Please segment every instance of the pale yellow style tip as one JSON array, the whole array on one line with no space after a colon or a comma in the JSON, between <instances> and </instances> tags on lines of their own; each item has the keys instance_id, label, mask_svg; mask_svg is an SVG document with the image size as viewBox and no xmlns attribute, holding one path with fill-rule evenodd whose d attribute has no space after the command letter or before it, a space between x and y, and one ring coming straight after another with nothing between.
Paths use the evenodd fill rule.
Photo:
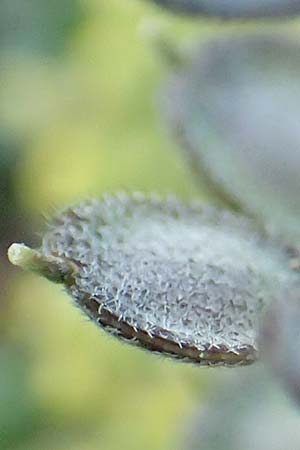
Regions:
<instances>
[{"instance_id":1,"label":"pale yellow style tip","mask_svg":"<svg viewBox=\"0 0 300 450\"><path fill-rule=\"evenodd\" d=\"M76 266L71 262L63 258L43 255L40 251L32 249L21 243L13 243L8 250L8 259L12 264L25 270L32 271L56 283L72 284L74 275L76 271Z\"/></svg>"},{"instance_id":2,"label":"pale yellow style tip","mask_svg":"<svg viewBox=\"0 0 300 450\"><path fill-rule=\"evenodd\" d=\"M39 255L37 251L32 249L28 247L24 244L18 243L13 243L8 250L8 258L11 263L24 269L33 270L36 263L39 258Z\"/></svg>"}]
</instances>

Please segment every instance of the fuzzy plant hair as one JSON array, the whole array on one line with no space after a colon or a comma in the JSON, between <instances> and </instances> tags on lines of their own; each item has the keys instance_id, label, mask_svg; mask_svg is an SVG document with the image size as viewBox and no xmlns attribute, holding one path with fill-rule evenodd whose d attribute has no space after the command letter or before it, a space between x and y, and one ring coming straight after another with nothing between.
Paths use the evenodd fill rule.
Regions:
<instances>
[{"instance_id":1,"label":"fuzzy plant hair","mask_svg":"<svg viewBox=\"0 0 300 450\"><path fill-rule=\"evenodd\" d=\"M260 314L281 287L298 284L298 274L290 266L291 254L248 220L224 211L203 207L196 203L186 205L174 199L164 200L136 195L131 196L122 195L83 203L65 210L53 219L43 237L41 248L36 251L31 251L17 244L10 248L9 255L12 262L36 270L54 281L63 283L77 305L102 328L119 337L144 348L203 365L240 365L252 363L257 357L257 331Z\"/></svg>"}]
</instances>

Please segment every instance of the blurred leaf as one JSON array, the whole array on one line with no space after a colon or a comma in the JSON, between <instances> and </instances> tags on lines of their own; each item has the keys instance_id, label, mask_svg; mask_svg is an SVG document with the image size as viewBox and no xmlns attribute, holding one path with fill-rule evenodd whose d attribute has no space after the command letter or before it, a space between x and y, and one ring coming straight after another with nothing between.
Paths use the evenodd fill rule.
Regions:
<instances>
[{"instance_id":1,"label":"blurred leaf","mask_svg":"<svg viewBox=\"0 0 300 450\"><path fill-rule=\"evenodd\" d=\"M21 150L20 144L0 130L0 208L1 212L0 223L0 234L2 242L6 239L8 235L15 228L18 217L18 204L15 189L15 175L17 163L20 158Z\"/></svg>"},{"instance_id":2,"label":"blurred leaf","mask_svg":"<svg viewBox=\"0 0 300 450\"><path fill-rule=\"evenodd\" d=\"M39 412L34 399L30 392L27 376L26 361L11 348L4 348L0 348L0 402L1 406L0 411L0 448L3 449L13 448L13 445L19 442L25 443L32 435L39 421Z\"/></svg>"},{"instance_id":3,"label":"blurred leaf","mask_svg":"<svg viewBox=\"0 0 300 450\"><path fill-rule=\"evenodd\" d=\"M237 18L280 17L291 16L300 13L300 2L292 0L152 0L156 3L175 12L178 12L193 15L200 14L198 15L216 16L224 18Z\"/></svg>"},{"instance_id":4,"label":"blurred leaf","mask_svg":"<svg viewBox=\"0 0 300 450\"><path fill-rule=\"evenodd\" d=\"M230 379L223 378L222 386L216 388L208 403L199 408L199 412L189 419L180 448L184 450L279 450L285 449L300 450L300 438L299 415L297 411L292 409L288 401L276 388L272 382L257 365L246 372L230 371Z\"/></svg>"},{"instance_id":5,"label":"blurred leaf","mask_svg":"<svg viewBox=\"0 0 300 450\"><path fill-rule=\"evenodd\" d=\"M21 161L21 151L22 147L16 139L5 132L0 128L0 209L1 213L0 218L0 246L3 250L0 253L0 275L1 281L0 304L0 311L2 317L9 302L7 295L9 287L10 277L10 269L6 255L6 250L11 243L19 233L23 233L24 239L27 232L27 224L24 220L20 221L21 211L20 203L18 197L15 186L16 165ZM0 321L0 329L1 327L1 319Z\"/></svg>"},{"instance_id":6,"label":"blurred leaf","mask_svg":"<svg viewBox=\"0 0 300 450\"><path fill-rule=\"evenodd\" d=\"M276 374L292 397L292 399L300 404L300 292L297 290L288 292L270 306L266 314L262 327L262 355L264 359Z\"/></svg>"},{"instance_id":7,"label":"blurred leaf","mask_svg":"<svg viewBox=\"0 0 300 450\"><path fill-rule=\"evenodd\" d=\"M227 195L231 204L236 207L240 206L249 212L255 214L273 229L280 232L294 243L300 244L299 220L300 216L300 180L299 176L300 158L300 132L298 119L300 112L300 48L298 43L280 35L260 34L253 33L246 35L238 35L208 42L196 51L190 64L173 78L167 87L165 104L170 125L185 148L190 161L200 177L204 174L221 196Z\"/></svg>"},{"instance_id":8,"label":"blurred leaf","mask_svg":"<svg viewBox=\"0 0 300 450\"><path fill-rule=\"evenodd\" d=\"M46 0L1 0L0 7L0 51L8 54L12 52L16 52L22 55L24 51L28 52L52 54L56 53L64 47L65 40L70 32L80 21L82 17L82 11L78 0L55 0L50 2Z\"/></svg>"},{"instance_id":9,"label":"blurred leaf","mask_svg":"<svg viewBox=\"0 0 300 450\"><path fill-rule=\"evenodd\" d=\"M154 197L149 199L137 194L133 196L106 197L101 201L92 201L67 209L53 220L44 236L41 250L35 251L19 244L13 245L8 252L12 263L37 272L54 281L63 283L79 307L98 324L119 337L150 350L205 365L226 365L251 364L256 358L257 344L256 340L257 322L262 310L281 286L290 286L298 282L298 274L289 268L289 254L276 243L270 240L248 220L228 213L211 209L204 209L198 204L184 205L174 199L164 201Z\"/></svg>"}]
</instances>

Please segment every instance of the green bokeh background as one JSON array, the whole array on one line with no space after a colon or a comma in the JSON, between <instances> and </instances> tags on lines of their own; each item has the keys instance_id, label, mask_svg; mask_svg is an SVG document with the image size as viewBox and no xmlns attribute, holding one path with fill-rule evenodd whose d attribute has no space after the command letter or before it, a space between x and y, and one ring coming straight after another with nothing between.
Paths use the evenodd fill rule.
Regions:
<instances>
[{"instance_id":1,"label":"green bokeh background","mask_svg":"<svg viewBox=\"0 0 300 450\"><path fill-rule=\"evenodd\" d=\"M173 44L188 47L196 36L200 40L223 30L232 31L233 25L220 26L220 22L185 19L170 15L145 0L0 0L0 283L0 450L183 450L182 436L188 419L209 396L224 371L198 368L151 355L116 341L90 323L72 304L61 288L33 275L21 272L8 264L6 254L8 245L15 241L36 245L46 217L65 205L92 196L101 196L104 192L131 191L174 193L183 198L197 197L204 201L209 200L197 186L167 131L159 112L160 90L172 69L150 37L160 27ZM299 29L299 22L284 25L289 30ZM242 24L244 30L254 26Z\"/></svg>"},{"instance_id":2,"label":"green bokeh background","mask_svg":"<svg viewBox=\"0 0 300 450\"><path fill-rule=\"evenodd\" d=\"M42 229L44 218L63 205L107 192L142 190L147 192L174 193L184 198L201 196L182 160L178 156L158 113L159 89L169 70L149 41L149 24L157 21L167 27L170 38L180 42L196 34L212 32L217 25L198 24L171 17L150 4L136 0L65 0L50 2L43 0L3 0L0 5L0 193L1 221L0 370L0 450L164 450L180 448L180 436L188 414L201 403L211 388L212 372L177 363L148 354L115 341L86 320L59 287L9 266L4 255L11 241L39 242L37 231Z\"/></svg>"}]
</instances>

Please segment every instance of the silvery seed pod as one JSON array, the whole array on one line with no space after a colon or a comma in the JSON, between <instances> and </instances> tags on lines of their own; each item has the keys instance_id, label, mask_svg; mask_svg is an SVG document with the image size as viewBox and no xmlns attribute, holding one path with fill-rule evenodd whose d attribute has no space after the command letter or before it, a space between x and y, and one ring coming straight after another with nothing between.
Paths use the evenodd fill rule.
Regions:
<instances>
[{"instance_id":1,"label":"silvery seed pod","mask_svg":"<svg viewBox=\"0 0 300 450\"><path fill-rule=\"evenodd\" d=\"M300 283L298 271L290 267L290 254L277 242L270 239L249 220L227 212L203 207L197 203L186 205L174 199L147 198L138 194L129 197L125 195L90 201L68 208L53 219L44 235L40 250L31 250L21 244L13 244L9 250L9 258L13 263L38 272L51 280L63 283L77 306L101 327L124 340L149 350L202 365L243 365L252 363L257 357L257 333L260 314L283 286L289 286Z\"/></svg>"}]
</instances>

